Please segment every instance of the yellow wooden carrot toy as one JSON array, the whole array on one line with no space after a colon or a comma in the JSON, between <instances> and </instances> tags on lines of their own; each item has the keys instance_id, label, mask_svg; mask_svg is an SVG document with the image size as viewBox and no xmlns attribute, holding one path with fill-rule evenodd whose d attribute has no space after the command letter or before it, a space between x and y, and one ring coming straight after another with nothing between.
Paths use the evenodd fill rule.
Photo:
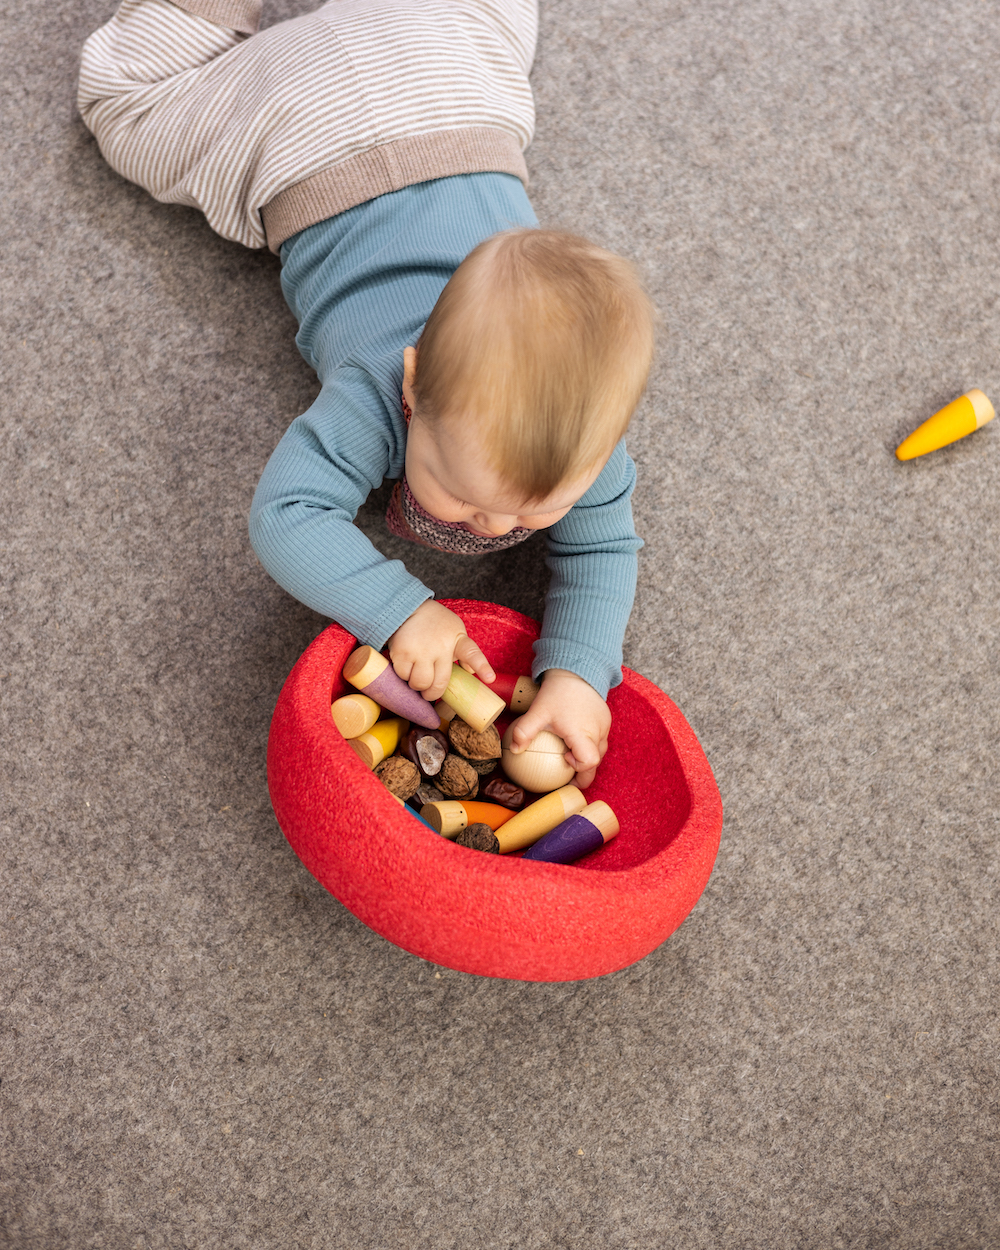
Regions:
<instances>
[{"instance_id":1,"label":"yellow wooden carrot toy","mask_svg":"<svg viewBox=\"0 0 1000 1250\"><path fill-rule=\"evenodd\" d=\"M895 454L900 461L909 460L946 446L962 438L991 421L995 415L995 411L989 399L981 390L974 388L947 405L922 424L901 443Z\"/></svg>"}]
</instances>

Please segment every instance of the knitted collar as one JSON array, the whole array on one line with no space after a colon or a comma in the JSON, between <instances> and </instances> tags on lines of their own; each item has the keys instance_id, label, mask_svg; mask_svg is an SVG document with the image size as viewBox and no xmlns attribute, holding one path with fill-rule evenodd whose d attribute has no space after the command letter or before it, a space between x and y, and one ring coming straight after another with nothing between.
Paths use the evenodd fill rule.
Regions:
<instances>
[{"instance_id":1,"label":"knitted collar","mask_svg":"<svg viewBox=\"0 0 1000 1250\"><path fill-rule=\"evenodd\" d=\"M478 535L461 522L450 523L439 520L422 508L413 495L404 476L393 489L386 515L388 529L397 536L445 552L464 555L479 555L506 549L526 540L534 531L525 527L517 527L500 536ZM404 397L402 408L408 427L412 413Z\"/></svg>"}]
</instances>

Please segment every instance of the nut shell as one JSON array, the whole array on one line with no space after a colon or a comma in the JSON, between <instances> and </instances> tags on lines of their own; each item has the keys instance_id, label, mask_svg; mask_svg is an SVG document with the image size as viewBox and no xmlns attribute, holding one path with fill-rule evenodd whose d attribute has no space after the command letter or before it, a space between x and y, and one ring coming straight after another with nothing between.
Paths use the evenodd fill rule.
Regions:
<instances>
[{"instance_id":1,"label":"nut shell","mask_svg":"<svg viewBox=\"0 0 1000 1250\"><path fill-rule=\"evenodd\" d=\"M473 798L478 794L479 784L479 775L468 761L452 753L445 760L440 772L436 777L437 787L447 796L457 799Z\"/></svg>"},{"instance_id":2,"label":"nut shell","mask_svg":"<svg viewBox=\"0 0 1000 1250\"><path fill-rule=\"evenodd\" d=\"M474 761L497 760L501 752L500 736L493 724L481 732L477 732L460 717L456 715L448 726L448 738L455 751L467 759Z\"/></svg>"},{"instance_id":3,"label":"nut shell","mask_svg":"<svg viewBox=\"0 0 1000 1250\"><path fill-rule=\"evenodd\" d=\"M375 774L387 789L401 800L405 801L414 795L420 784L421 779L419 770L415 764L401 756L392 756L379 763L374 770Z\"/></svg>"},{"instance_id":4,"label":"nut shell","mask_svg":"<svg viewBox=\"0 0 1000 1250\"><path fill-rule=\"evenodd\" d=\"M459 832L453 840L455 844L466 848L488 853L499 854L499 842L494 832L485 823L472 823Z\"/></svg>"},{"instance_id":5,"label":"nut shell","mask_svg":"<svg viewBox=\"0 0 1000 1250\"><path fill-rule=\"evenodd\" d=\"M487 760L478 760L470 759L467 761L475 770L481 778L488 776L493 773L500 763L500 757Z\"/></svg>"},{"instance_id":6,"label":"nut shell","mask_svg":"<svg viewBox=\"0 0 1000 1250\"><path fill-rule=\"evenodd\" d=\"M428 783L424 782L417 789L412 797L419 807L429 804L443 801L445 797L437 788Z\"/></svg>"}]
</instances>

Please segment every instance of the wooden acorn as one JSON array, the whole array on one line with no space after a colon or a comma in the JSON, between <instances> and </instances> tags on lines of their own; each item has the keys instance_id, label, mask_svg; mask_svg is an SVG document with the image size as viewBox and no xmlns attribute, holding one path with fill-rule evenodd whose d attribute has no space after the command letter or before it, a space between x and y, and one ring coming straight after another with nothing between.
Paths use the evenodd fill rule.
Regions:
<instances>
[{"instance_id":1,"label":"wooden acorn","mask_svg":"<svg viewBox=\"0 0 1000 1250\"><path fill-rule=\"evenodd\" d=\"M512 819L515 814L508 809L492 804L479 801L463 800L452 800L428 804L420 809L421 818L444 837L452 838L471 823L481 823L486 824L495 831L506 822Z\"/></svg>"},{"instance_id":2,"label":"wooden acorn","mask_svg":"<svg viewBox=\"0 0 1000 1250\"><path fill-rule=\"evenodd\" d=\"M564 820L527 849L521 858L525 859L560 864L568 864L599 848L616 836L620 827L616 815L605 801L597 800Z\"/></svg>"},{"instance_id":3,"label":"wooden acorn","mask_svg":"<svg viewBox=\"0 0 1000 1250\"><path fill-rule=\"evenodd\" d=\"M381 706L420 725L437 730L441 720L432 705L418 692L411 689L395 672L386 658L370 646L363 646L356 649L348 658L343 670L343 675L346 680Z\"/></svg>"},{"instance_id":4,"label":"wooden acorn","mask_svg":"<svg viewBox=\"0 0 1000 1250\"><path fill-rule=\"evenodd\" d=\"M565 785L575 776L575 769L565 761L566 744L560 737L548 731L541 731L524 751L515 754L511 749L514 726L510 726L502 738L502 768L510 780L527 790L539 793L546 793Z\"/></svg>"},{"instance_id":5,"label":"wooden acorn","mask_svg":"<svg viewBox=\"0 0 1000 1250\"><path fill-rule=\"evenodd\" d=\"M473 674L469 673L458 665L453 663L452 676L442 698L465 721L477 732L483 732L507 709L503 699L492 691Z\"/></svg>"},{"instance_id":6,"label":"wooden acorn","mask_svg":"<svg viewBox=\"0 0 1000 1250\"><path fill-rule=\"evenodd\" d=\"M355 738L349 739L347 744L369 768L373 768L395 751L400 739L409 727L409 722L401 718L392 718L375 723L369 730Z\"/></svg>"},{"instance_id":7,"label":"wooden acorn","mask_svg":"<svg viewBox=\"0 0 1000 1250\"><path fill-rule=\"evenodd\" d=\"M367 696L360 693L352 693L335 700L331 707L331 715L337 728L346 740L356 737L370 729L378 719L381 712L379 704Z\"/></svg>"},{"instance_id":8,"label":"wooden acorn","mask_svg":"<svg viewBox=\"0 0 1000 1250\"><path fill-rule=\"evenodd\" d=\"M535 842L567 818L585 807L586 801L581 791L575 785L567 785L546 795L517 813L495 830L500 844L500 853L504 854L523 849Z\"/></svg>"}]
</instances>

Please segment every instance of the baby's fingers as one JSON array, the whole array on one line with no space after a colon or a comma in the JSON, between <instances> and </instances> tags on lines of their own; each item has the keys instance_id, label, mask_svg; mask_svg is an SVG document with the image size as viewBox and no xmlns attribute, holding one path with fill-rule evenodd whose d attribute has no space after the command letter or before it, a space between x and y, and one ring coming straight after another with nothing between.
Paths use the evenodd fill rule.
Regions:
<instances>
[{"instance_id":1,"label":"baby's fingers","mask_svg":"<svg viewBox=\"0 0 1000 1250\"><path fill-rule=\"evenodd\" d=\"M414 664L411 660L403 658L397 658L390 653L390 657L393 670L402 681L409 683Z\"/></svg>"},{"instance_id":2,"label":"baby's fingers","mask_svg":"<svg viewBox=\"0 0 1000 1250\"><path fill-rule=\"evenodd\" d=\"M567 748L565 755L566 761L576 772L575 784L583 790L593 783L596 772L607 746L606 739L599 745L587 736L572 736L566 738Z\"/></svg>"},{"instance_id":3,"label":"baby's fingers","mask_svg":"<svg viewBox=\"0 0 1000 1250\"><path fill-rule=\"evenodd\" d=\"M544 715L544 711L539 715L534 707L513 723L511 747L516 755L530 745L541 731L549 727L548 718Z\"/></svg>"},{"instance_id":4,"label":"baby's fingers","mask_svg":"<svg viewBox=\"0 0 1000 1250\"><path fill-rule=\"evenodd\" d=\"M435 666L432 660L422 658L413 662L406 680L411 688L416 691L425 692L435 684ZM397 666L396 670L398 675L402 676Z\"/></svg>"},{"instance_id":5,"label":"baby's fingers","mask_svg":"<svg viewBox=\"0 0 1000 1250\"><path fill-rule=\"evenodd\" d=\"M486 683L496 680L496 675L480 648L468 635L461 635L456 641L454 652L455 662L459 664L467 671L474 674Z\"/></svg>"},{"instance_id":6,"label":"baby's fingers","mask_svg":"<svg viewBox=\"0 0 1000 1250\"><path fill-rule=\"evenodd\" d=\"M436 659L433 668L433 680L431 684L423 688L425 698L431 701L435 701L443 695L451 679L453 665L449 657L445 656Z\"/></svg>"}]
</instances>

